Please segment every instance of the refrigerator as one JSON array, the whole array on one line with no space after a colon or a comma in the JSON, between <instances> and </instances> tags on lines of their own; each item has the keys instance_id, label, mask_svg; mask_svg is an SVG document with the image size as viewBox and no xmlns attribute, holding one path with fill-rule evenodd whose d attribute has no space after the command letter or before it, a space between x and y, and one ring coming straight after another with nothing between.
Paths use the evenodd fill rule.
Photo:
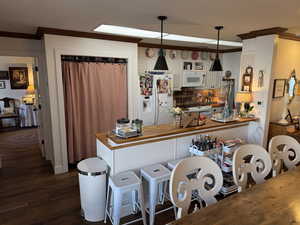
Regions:
<instances>
[{"instance_id":1,"label":"refrigerator","mask_svg":"<svg viewBox=\"0 0 300 225\"><path fill-rule=\"evenodd\" d=\"M173 75L168 73L160 72L152 72L150 71L140 75L140 116L143 121L143 125L152 125L167 124L172 123L173 119L172 115L169 110L173 107Z\"/></svg>"}]
</instances>

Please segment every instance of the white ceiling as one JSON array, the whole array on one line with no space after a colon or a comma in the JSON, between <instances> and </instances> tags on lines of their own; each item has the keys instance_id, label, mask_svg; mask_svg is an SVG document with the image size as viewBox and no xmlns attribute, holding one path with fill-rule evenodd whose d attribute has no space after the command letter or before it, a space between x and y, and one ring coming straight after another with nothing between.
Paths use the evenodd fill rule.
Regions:
<instances>
[{"instance_id":1,"label":"white ceiling","mask_svg":"<svg viewBox=\"0 0 300 225\"><path fill-rule=\"evenodd\" d=\"M154 30L159 32L159 22L156 17L159 15L165 15L169 17L166 23L166 32L170 33L212 38L216 38L216 31L212 28L216 25L224 25L225 27L221 34L221 40L239 41L237 34L244 33L255 30L279 26L288 28L295 33L300 32L300 0L290 0L286 1L282 0L1 0L0 7L0 30L5 31L31 33L35 33L37 26L84 31L90 32L100 24L108 24L126 26Z\"/></svg>"}]
</instances>

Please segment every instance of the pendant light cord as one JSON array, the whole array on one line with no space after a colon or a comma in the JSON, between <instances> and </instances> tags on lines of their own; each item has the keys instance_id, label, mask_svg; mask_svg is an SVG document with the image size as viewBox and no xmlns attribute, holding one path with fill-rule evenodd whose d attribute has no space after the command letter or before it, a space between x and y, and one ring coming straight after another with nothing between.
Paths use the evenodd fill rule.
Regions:
<instances>
[{"instance_id":1,"label":"pendant light cord","mask_svg":"<svg viewBox=\"0 0 300 225\"><path fill-rule=\"evenodd\" d=\"M163 18L161 21L161 48L162 50L163 40Z\"/></svg>"},{"instance_id":2,"label":"pendant light cord","mask_svg":"<svg viewBox=\"0 0 300 225\"><path fill-rule=\"evenodd\" d=\"M218 30L218 34L217 47L217 56L219 52L219 45L220 33L220 29Z\"/></svg>"}]
</instances>

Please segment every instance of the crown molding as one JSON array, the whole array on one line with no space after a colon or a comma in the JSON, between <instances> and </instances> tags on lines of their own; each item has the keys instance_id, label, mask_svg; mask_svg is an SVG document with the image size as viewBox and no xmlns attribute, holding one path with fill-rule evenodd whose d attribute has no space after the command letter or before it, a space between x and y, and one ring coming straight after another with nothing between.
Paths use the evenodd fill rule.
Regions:
<instances>
[{"instance_id":1,"label":"crown molding","mask_svg":"<svg viewBox=\"0 0 300 225\"><path fill-rule=\"evenodd\" d=\"M281 33L283 34L279 34L279 38L284 39L296 41L300 41L300 37L294 34L290 33Z\"/></svg>"},{"instance_id":2,"label":"crown molding","mask_svg":"<svg viewBox=\"0 0 300 225\"><path fill-rule=\"evenodd\" d=\"M84 38L99 39L115 41L128 42L133 43L137 43L141 41L142 40L141 38L137 38L125 36L111 35L97 33L87 32L76 31L70 30L58 29L54 28L38 27L36 35L40 38L41 38L46 34L58 35L65 36L79 37Z\"/></svg>"},{"instance_id":3,"label":"crown molding","mask_svg":"<svg viewBox=\"0 0 300 225\"><path fill-rule=\"evenodd\" d=\"M255 38L261 36L276 34L281 34L287 31L288 30L287 28L279 27L272 27L274 28L269 28L265 29L252 31L247 33L236 35L239 37L243 40L248 39Z\"/></svg>"},{"instance_id":4,"label":"crown molding","mask_svg":"<svg viewBox=\"0 0 300 225\"><path fill-rule=\"evenodd\" d=\"M22 33L14 32L0 31L0 37L18 38L25 39L29 39L40 40L40 39L36 34Z\"/></svg>"}]
</instances>

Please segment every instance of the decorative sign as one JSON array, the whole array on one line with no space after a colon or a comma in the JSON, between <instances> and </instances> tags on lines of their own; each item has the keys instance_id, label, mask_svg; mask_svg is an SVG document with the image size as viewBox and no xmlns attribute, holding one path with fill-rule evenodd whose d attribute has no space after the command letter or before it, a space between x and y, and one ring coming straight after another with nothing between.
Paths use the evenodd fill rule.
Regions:
<instances>
[{"instance_id":1,"label":"decorative sign","mask_svg":"<svg viewBox=\"0 0 300 225\"><path fill-rule=\"evenodd\" d=\"M285 92L286 80L284 79L275 79L274 82L273 94L273 98L278 98L283 97Z\"/></svg>"}]
</instances>

